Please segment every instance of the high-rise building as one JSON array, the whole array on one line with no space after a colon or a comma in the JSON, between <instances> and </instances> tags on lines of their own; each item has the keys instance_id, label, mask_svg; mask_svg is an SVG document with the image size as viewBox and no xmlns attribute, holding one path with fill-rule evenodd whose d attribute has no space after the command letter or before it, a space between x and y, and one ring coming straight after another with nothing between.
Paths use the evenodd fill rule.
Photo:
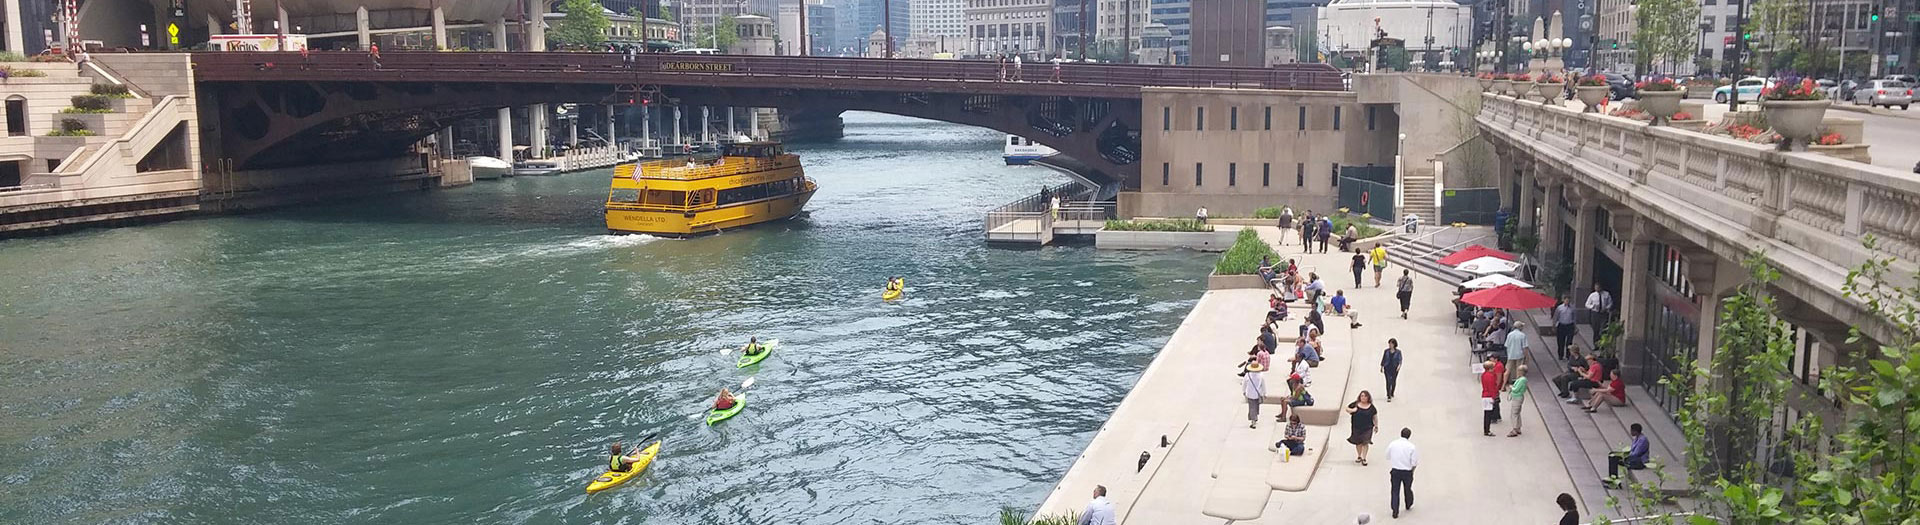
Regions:
<instances>
[{"instance_id":1,"label":"high-rise building","mask_svg":"<svg viewBox=\"0 0 1920 525\"><path fill-rule=\"evenodd\" d=\"M913 0L910 9L910 25L909 36L914 38L927 37L959 37L966 34L963 11L966 0Z\"/></svg>"},{"instance_id":2,"label":"high-rise building","mask_svg":"<svg viewBox=\"0 0 1920 525\"><path fill-rule=\"evenodd\" d=\"M886 20L891 19L891 33L896 49L900 48L911 30L911 0L854 0L850 2L854 7L853 13L854 22L855 46L863 53L868 44L868 38L874 31L886 29ZM883 16L883 11L891 11ZM842 33L843 38L849 33Z\"/></svg>"},{"instance_id":3,"label":"high-rise building","mask_svg":"<svg viewBox=\"0 0 1920 525\"><path fill-rule=\"evenodd\" d=\"M1079 58L1082 40L1086 39L1086 48L1088 55L1098 58L1101 51L1089 35L1082 35L1083 28L1089 33L1094 32L1093 21L1098 19L1098 5L1091 0L1054 0L1052 17L1053 35L1052 47L1060 56ZM1117 60L1117 58L1108 57L1103 60Z\"/></svg>"},{"instance_id":4,"label":"high-rise building","mask_svg":"<svg viewBox=\"0 0 1920 525\"><path fill-rule=\"evenodd\" d=\"M1598 0L1595 17L1597 34L1599 45L1593 54L1596 67L1601 70L1634 73L1634 53L1631 45L1634 26L1633 0ZM1516 35L1526 36L1519 31L1515 31Z\"/></svg>"},{"instance_id":5,"label":"high-rise building","mask_svg":"<svg viewBox=\"0 0 1920 525\"><path fill-rule=\"evenodd\" d=\"M812 49L810 54L817 56L837 56L844 45L839 37L839 18L836 5L822 0L809 0L806 15L808 20L807 31L811 36L809 43Z\"/></svg>"},{"instance_id":6,"label":"high-rise building","mask_svg":"<svg viewBox=\"0 0 1920 525\"><path fill-rule=\"evenodd\" d=\"M1157 22L1165 25L1170 35L1169 46L1175 64L1187 64L1189 60L1189 46L1192 29L1190 23L1192 0L1150 0L1150 21Z\"/></svg>"},{"instance_id":7,"label":"high-rise building","mask_svg":"<svg viewBox=\"0 0 1920 525\"><path fill-rule=\"evenodd\" d=\"M1132 53L1140 49L1145 25L1149 22L1148 9L1148 0L1100 0L1095 35L1096 41L1117 46L1123 41L1127 44L1122 48L1125 53Z\"/></svg>"},{"instance_id":8,"label":"high-rise building","mask_svg":"<svg viewBox=\"0 0 1920 525\"><path fill-rule=\"evenodd\" d=\"M620 14L636 13L644 9L648 15L656 18L660 17L662 0L601 0L601 5L607 9Z\"/></svg>"},{"instance_id":9,"label":"high-rise building","mask_svg":"<svg viewBox=\"0 0 1920 525\"><path fill-rule=\"evenodd\" d=\"M1028 61L1053 55L1050 48L1053 7L1053 0L968 0L964 14L968 30L969 54L976 56L988 56L1002 54L1023 55Z\"/></svg>"},{"instance_id":10,"label":"high-rise building","mask_svg":"<svg viewBox=\"0 0 1920 525\"><path fill-rule=\"evenodd\" d=\"M1265 67L1265 16L1267 8L1265 0L1202 0L1191 5L1190 27L1194 29L1190 36L1190 63L1196 65L1248 67Z\"/></svg>"},{"instance_id":11,"label":"high-rise building","mask_svg":"<svg viewBox=\"0 0 1920 525\"><path fill-rule=\"evenodd\" d=\"M0 37L0 49L26 55L34 55L46 50L48 35L58 38L61 33L60 25L56 20L58 2L23 0L8 0L0 3L0 22L16 22L22 27L15 27L7 23L0 23L0 32L4 32L4 37Z\"/></svg>"}]
</instances>

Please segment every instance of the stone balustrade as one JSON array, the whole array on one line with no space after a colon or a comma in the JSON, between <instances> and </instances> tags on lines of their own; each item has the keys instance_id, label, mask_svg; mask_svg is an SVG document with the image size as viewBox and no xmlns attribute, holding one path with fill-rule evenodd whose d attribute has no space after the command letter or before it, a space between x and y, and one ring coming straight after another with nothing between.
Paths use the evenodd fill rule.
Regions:
<instances>
[{"instance_id":1,"label":"stone balustrade","mask_svg":"<svg viewBox=\"0 0 1920 525\"><path fill-rule=\"evenodd\" d=\"M1596 114L1486 93L1476 122L1496 147L1522 150L1541 168L1564 175L1679 235L1735 262L1753 251L1764 251L1787 278L1779 285L1800 298L1821 297L1809 306L1857 310L1840 290L1847 272L1872 256L1861 244L1866 235L1877 237L1879 251L1896 258L1894 273L1905 285L1920 258L1920 175L1816 154L1775 151L1771 146Z\"/></svg>"}]
</instances>

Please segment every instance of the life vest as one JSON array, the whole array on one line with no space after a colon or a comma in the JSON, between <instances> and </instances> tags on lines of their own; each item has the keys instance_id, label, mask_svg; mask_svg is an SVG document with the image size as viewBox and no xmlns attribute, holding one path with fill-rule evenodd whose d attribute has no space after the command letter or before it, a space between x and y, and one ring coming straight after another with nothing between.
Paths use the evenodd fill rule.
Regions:
<instances>
[{"instance_id":1,"label":"life vest","mask_svg":"<svg viewBox=\"0 0 1920 525\"><path fill-rule=\"evenodd\" d=\"M611 457L610 462L609 471L624 472L628 468L623 455L616 454Z\"/></svg>"}]
</instances>

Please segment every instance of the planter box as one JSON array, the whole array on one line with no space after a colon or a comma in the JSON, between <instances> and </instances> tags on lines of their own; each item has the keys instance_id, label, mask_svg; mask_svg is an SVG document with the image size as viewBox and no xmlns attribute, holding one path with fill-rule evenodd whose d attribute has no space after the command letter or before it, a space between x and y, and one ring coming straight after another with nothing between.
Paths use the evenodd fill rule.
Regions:
<instances>
[{"instance_id":1,"label":"planter box","mask_svg":"<svg viewBox=\"0 0 1920 525\"><path fill-rule=\"evenodd\" d=\"M1828 146L1815 144L1808 146L1808 151L1832 157L1864 163L1871 163L1869 152L1869 146L1865 144L1845 144Z\"/></svg>"},{"instance_id":2,"label":"planter box","mask_svg":"<svg viewBox=\"0 0 1920 525\"><path fill-rule=\"evenodd\" d=\"M1270 285L1258 275L1222 275L1209 273L1207 289L1212 290L1235 289L1271 289Z\"/></svg>"},{"instance_id":3,"label":"planter box","mask_svg":"<svg viewBox=\"0 0 1920 525\"><path fill-rule=\"evenodd\" d=\"M1711 99L1716 86L1686 86L1684 93L1685 98L1690 98Z\"/></svg>"},{"instance_id":4,"label":"planter box","mask_svg":"<svg viewBox=\"0 0 1920 525\"><path fill-rule=\"evenodd\" d=\"M1272 219L1256 218L1210 218L1207 224L1217 226L1276 226L1278 222L1277 218Z\"/></svg>"},{"instance_id":5,"label":"planter box","mask_svg":"<svg viewBox=\"0 0 1920 525\"><path fill-rule=\"evenodd\" d=\"M107 135L107 118L110 114L94 113L80 113L74 114L56 113L53 119L53 129L60 129L62 121L70 119L79 121L85 124L87 130L93 131L97 135Z\"/></svg>"},{"instance_id":6,"label":"planter box","mask_svg":"<svg viewBox=\"0 0 1920 525\"><path fill-rule=\"evenodd\" d=\"M1234 243L1238 231L1190 232L1116 231L1103 229L1095 233L1095 248L1100 249L1153 250L1176 249L1188 249L1213 252L1221 252L1227 250Z\"/></svg>"}]
</instances>

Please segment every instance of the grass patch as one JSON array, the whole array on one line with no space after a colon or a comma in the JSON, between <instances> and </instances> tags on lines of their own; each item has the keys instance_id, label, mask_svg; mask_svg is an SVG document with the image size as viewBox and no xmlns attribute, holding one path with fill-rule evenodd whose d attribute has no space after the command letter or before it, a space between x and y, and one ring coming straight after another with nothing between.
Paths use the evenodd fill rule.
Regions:
<instances>
[{"instance_id":1,"label":"grass patch","mask_svg":"<svg viewBox=\"0 0 1920 525\"><path fill-rule=\"evenodd\" d=\"M57 137L95 136L97 134L91 130L83 129L69 131L67 130L56 130L48 132L46 136Z\"/></svg>"},{"instance_id":2,"label":"grass patch","mask_svg":"<svg viewBox=\"0 0 1920 525\"><path fill-rule=\"evenodd\" d=\"M113 113L113 110L108 109L70 107L68 108L63 108L59 113L68 114L106 114Z\"/></svg>"},{"instance_id":3,"label":"grass patch","mask_svg":"<svg viewBox=\"0 0 1920 525\"><path fill-rule=\"evenodd\" d=\"M1257 209L1254 213L1254 218L1265 219L1278 219L1282 213L1282 207L1264 207Z\"/></svg>"},{"instance_id":4,"label":"grass patch","mask_svg":"<svg viewBox=\"0 0 1920 525\"><path fill-rule=\"evenodd\" d=\"M1276 262L1283 259L1263 240L1257 234L1252 228L1241 230L1237 236L1234 243L1222 256L1216 265L1215 273L1219 275L1251 275L1257 273L1262 256Z\"/></svg>"},{"instance_id":5,"label":"grass patch","mask_svg":"<svg viewBox=\"0 0 1920 525\"><path fill-rule=\"evenodd\" d=\"M42 77L46 76L45 72L36 69L22 68L16 68L5 66L0 66L0 78L21 78Z\"/></svg>"},{"instance_id":6,"label":"grass patch","mask_svg":"<svg viewBox=\"0 0 1920 525\"><path fill-rule=\"evenodd\" d=\"M1210 232L1214 231L1213 227L1193 219L1170 219L1166 220L1134 221L1128 220L1109 220L1105 222L1104 229L1112 231L1141 231L1164 232Z\"/></svg>"},{"instance_id":7,"label":"grass patch","mask_svg":"<svg viewBox=\"0 0 1920 525\"><path fill-rule=\"evenodd\" d=\"M0 51L0 62L27 62L28 58L21 54L15 52L5 51Z\"/></svg>"},{"instance_id":8,"label":"grass patch","mask_svg":"<svg viewBox=\"0 0 1920 525\"><path fill-rule=\"evenodd\" d=\"M1384 234L1385 230L1371 225L1365 218L1336 214L1331 217L1334 233L1336 237L1344 234L1349 224L1356 226L1359 232L1359 238L1368 238Z\"/></svg>"},{"instance_id":9,"label":"grass patch","mask_svg":"<svg viewBox=\"0 0 1920 525\"><path fill-rule=\"evenodd\" d=\"M1002 525L1074 525L1078 522L1079 516L1077 512L1069 512L1065 514L1060 514L1037 516L1031 521L1027 521L1022 517L1023 513L1018 509L1011 507L1003 507L998 515L997 524Z\"/></svg>"}]
</instances>

